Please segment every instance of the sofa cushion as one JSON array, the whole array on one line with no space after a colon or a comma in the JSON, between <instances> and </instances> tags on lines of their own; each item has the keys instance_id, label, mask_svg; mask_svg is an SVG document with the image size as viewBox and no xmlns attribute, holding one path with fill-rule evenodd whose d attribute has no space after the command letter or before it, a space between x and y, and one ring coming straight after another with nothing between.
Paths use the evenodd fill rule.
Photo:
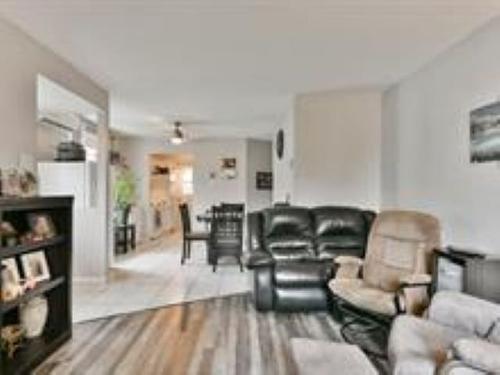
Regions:
<instances>
[{"instance_id":1,"label":"sofa cushion","mask_svg":"<svg viewBox=\"0 0 500 375\"><path fill-rule=\"evenodd\" d=\"M351 248L364 248L364 240L362 237L354 235L340 235L338 236L323 236L318 238L316 242L318 250L320 251L327 248L335 248L342 249L342 248L346 249Z\"/></svg>"},{"instance_id":2,"label":"sofa cushion","mask_svg":"<svg viewBox=\"0 0 500 375\"><path fill-rule=\"evenodd\" d=\"M395 304L395 294L390 292L386 292L380 289L371 287L362 280L360 279L349 279L334 279L330 281L329 286L330 289L334 295L348 302L353 305L362 309L385 315L394 316L397 312Z\"/></svg>"},{"instance_id":3,"label":"sofa cushion","mask_svg":"<svg viewBox=\"0 0 500 375\"><path fill-rule=\"evenodd\" d=\"M312 221L310 213L307 208L297 207L281 207L277 208L270 208L263 211L263 220L264 238L285 236L306 237L311 238L313 234L312 225Z\"/></svg>"},{"instance_id":4,"label":"sofa cushion","mask_svg":"<svg viewBox=\"0 0 500 375\"><path fill-rule=\"evenodd\" d=\"M325 264L318 262L304 262L300 263L283 263L275 265L275 282L277 286L286 287L297 287L326 286L331 276L329 269Z\"/></svg>"},{"instance_id":5,"label":"sofa cushion","mask_svg":"<svg viewBox=\"0 0 500 375\"><path fill-rule=\"evenodd\" d=\"M358 346L328 341L315 340L303 338L291 338L291 345L293 356L297 366L299 375L323 375L338 374L361 375L377 375L378 373L374 366Z\"/></svg>"},{"instance_id":6,"label":"sofa cushion","mask_svg":"<svg viewBox=\"0 0 500 375\"><path fill-rule=\"evenodd\" d=\"M307 247L299 247L295 248L285 247L273 247L268 250L272 257L276 262L289 261L299 261L315 259L317 258L314 252L311 248Z\"/></svg>"},{"instance_id":7,"label":"sofa cushion","mask_svg":"<svg viewBox=\"0 0 500 375\"><path fill-rule=\"evenodd\" d=\"M500 345L500 318L497 318L492 324L487 333L485 336L486 339L491 342Z\"/></svg>"},{"instance_id":8,"label":"sofa cushion","mask_svg":"<svg viewBox=\"0 0 500 375\"><path fill-rule=\"evenodd\" d=\"M422 375L432 375L436 374L437 368L446 362L448 351L454 341L460 338L470 336L471 334L451 327L447 327L428 320L422 319L407 315L400 315L393 322L389 338L388 352L389 360L392 366L392 374L397 375L417 374Z\"/></svg>"},{"instance_id":9,"label":"sofa cushion","mask_svg":"<svg viewBox=\"0 0 500 375\"><path fill-rule=\"evenodd\" d=\"M487 373L498 374L500 373L500 345L495 344L479 338L462 338L455 341L452 346L454 356L468 365L473 368L479 369Z\"/></svg>"},{"instance_id":10,"label":"sofa cushion","mask_svg":"<svg viewBox=\"0 0 500 375\"><path fill-rule=\"evenodd\" d=\"M365 237L366 233L366 229L365 220L362 213L359 209L347 207L315 207L312 211L315 227L315 235L319 237L322 236L350 236L355 235Z\"/></svg>"},{"instance_id":11,"label":"sofa cushion","mask_svg":"<svg viewBox=\"0 0 500 375\"><path fill-rule=\"evenodd\" d=\"M322 259L327 259L332 260L339 255L349 255L361 257L364 255L364 239L359 236L349 235L343 235L339 236L323 236L316 239L316 248L318 256Z\"/></svg>"},{"instance_id":12,"label":"sofa cushion","mask_svg":"<svg viewBox=\"0 0 500 375\"><path fill-rule=\"evenodd\" d=\"M289 312L298 311L323 311L328 309L329 294L325 288L312 287L302 288L274 287L274 291L275 305L279 311L285 311Z\"/></svg>"},{"instance_id":13,"label":"sofa cushion","mask_svg":"<svg viewBox=\"0 0 500 375\"><path fill-rule=\"evenodd\" d=\"M302 236L288 235L283 235L281 236L271 237L267 238L265 242L266 247L269 251L280 248L283 249L313 249L313 243L311 239L307 237Z\"/></svg>"},{"instance_id":14,"label":"sofa cushion","mask_svg":"<svg viewBox=\"0 0 500 375\"><path fill-rule=\"evenodd\" d=\"M329 247L325 247L319 251L317 255L320 260L328 261L332 261L339 256L344 256L344 255L357 257L362 258L364 254L364 248L341 248Z\"/></svg>"}]
</instances>

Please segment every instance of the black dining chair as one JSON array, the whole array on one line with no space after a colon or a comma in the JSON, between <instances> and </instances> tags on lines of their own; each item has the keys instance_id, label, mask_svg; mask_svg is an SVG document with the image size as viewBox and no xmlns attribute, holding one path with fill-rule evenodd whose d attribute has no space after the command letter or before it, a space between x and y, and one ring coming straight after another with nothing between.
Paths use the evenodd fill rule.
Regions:
<instances>
[{"instance_id":1,"label":"black dining chair","mask_svg":"<svg viewBox=\"0 0 500 375\"><path fill-rule=\"evenodd\" d=\"M245 205L242 203L228 203L222 202L220 206L220 207L224 209L225 212L229 213L242 214L244 213Z\"/></svg>"},{"instance_id":2,"label":"black dining chair","mask_svg":"<svg viewBox=\"0 0 500 375\"><path fill-rule=\"evenodd\" d=\"M196 241L201 242L205 242L207 246L209 246L210 234L209 232L202 232L200 231L196 232L192 231L191 225L191 221L188 204L184 203L179 205L179 207L181 218L183 234L183 246L182 251L181 264L184 264L186 259L189 259L191 255L191 243ZM206 252L208 253L208 247Z\"/></svg>"},{"instance_id":3,"label":"black dining chair","mask_svg":"<svg viewBox=\"0 0 500 375\"><path fill-rule=\"evenodd\" d=\"M222 206L212 208L212 214L210 238L209 244L210 262L213 267L213 273L217 268L219 258L225 256L231 256L236 258L240 267L241 273L243 269L241 258L242 256L243 230L243 212L239 208L236 212L233 207Z\"/></svg>"}]
</instances>

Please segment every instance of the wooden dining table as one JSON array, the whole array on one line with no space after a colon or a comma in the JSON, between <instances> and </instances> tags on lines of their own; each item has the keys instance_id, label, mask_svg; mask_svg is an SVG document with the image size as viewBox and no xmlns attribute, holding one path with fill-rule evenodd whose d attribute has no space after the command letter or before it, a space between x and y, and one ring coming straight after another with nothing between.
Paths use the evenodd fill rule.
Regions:
<instances>
[{"instance_id":1,"label":"wooden dining table","mask_svg":"<svg viewBox=\"0 0 500 375\"><path fill-rule=\"evenodd\" d=\"M208 209L203 213L196 215L196 219L197 221L205 224L205 227L207 231L209 231L211 222L213 217L213 213L211 209ZM233 218L239 220L243 220L244 216L244 212L231 212L229 215Z\"/></svg>"}]
</instances>

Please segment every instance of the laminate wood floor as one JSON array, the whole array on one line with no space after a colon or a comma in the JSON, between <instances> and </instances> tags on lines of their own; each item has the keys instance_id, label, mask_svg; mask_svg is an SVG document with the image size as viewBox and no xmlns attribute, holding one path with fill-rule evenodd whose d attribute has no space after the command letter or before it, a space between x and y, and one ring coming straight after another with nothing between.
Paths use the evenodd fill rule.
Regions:
<instances>
[{"instance_id":1,"label":"laminate wood floor","mask_svg":"<svg viewBox=\"0 0 500 375\"><path fill-rule=\"evenodd\" d=\"M296 374L296 369L290 354L289 341L291 337L306 337L324 340L341 341L338 324L326 313L293 314L257 312L254 308L249 294L217 298L102 319L75 325L73 339L52 356L35 371L35 375L56 374L125 374L212 374L216 375L245 374Z\"/></svg>"}]
</instances>

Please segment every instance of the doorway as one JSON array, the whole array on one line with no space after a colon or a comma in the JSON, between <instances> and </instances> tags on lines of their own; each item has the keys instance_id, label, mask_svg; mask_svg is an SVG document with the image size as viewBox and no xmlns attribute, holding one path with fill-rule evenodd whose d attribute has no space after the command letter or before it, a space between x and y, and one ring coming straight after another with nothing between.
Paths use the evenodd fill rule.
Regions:
<instances>
[{"instance_id":1,"label":"doorway","mask_svg":"<svg viewBox=\"0 0 500 375\"><path fill-rule=\"evenodd\" d=\"M193 197L193 170L194 158L192 155L184 153L156 153L149 155L149 205L151 209L148 216L150 239L155 240L164 236L172 238L179 235L182 230L178 207L182 203L186 203L191 204Z\"/></svg>"}]
</instances>

